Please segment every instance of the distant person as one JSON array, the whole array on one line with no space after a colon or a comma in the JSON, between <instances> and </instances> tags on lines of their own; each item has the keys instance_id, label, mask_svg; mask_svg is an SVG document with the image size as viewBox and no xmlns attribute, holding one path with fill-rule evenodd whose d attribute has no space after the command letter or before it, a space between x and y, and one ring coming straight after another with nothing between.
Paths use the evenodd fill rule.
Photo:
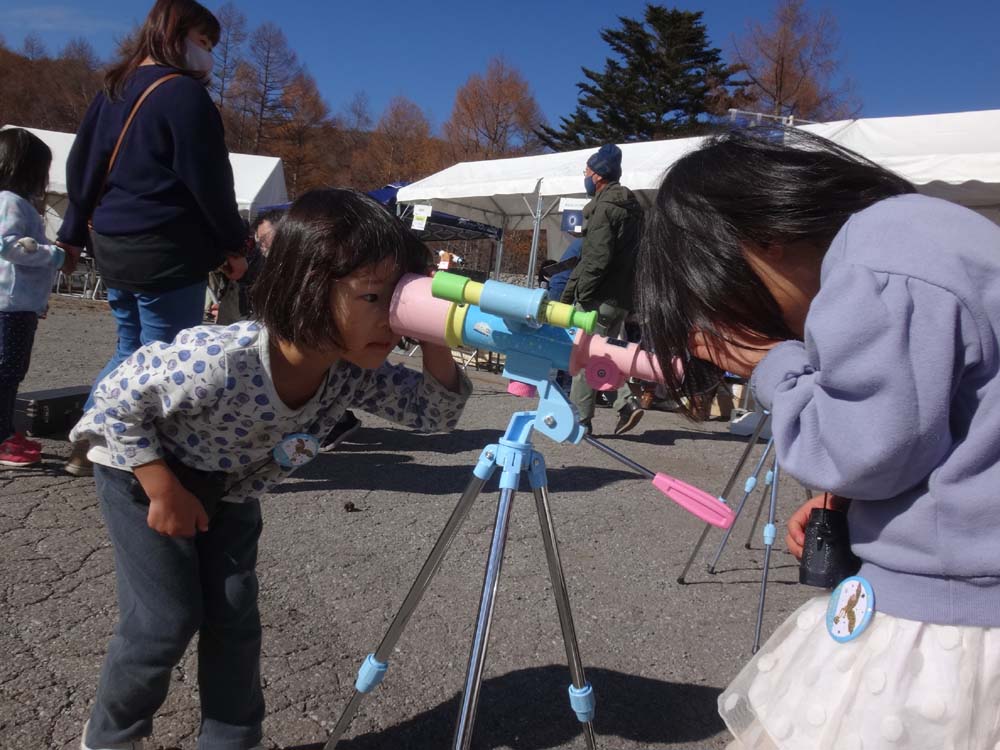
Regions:
<instances>
[{"instance_id":1,"label":"distant person","mask_svg":"<svg viewBox=\"0 0 1000 750\"><path fill-rule=\"evenodd\" d=\"M632 307L635 263L641 233L642 211L632 191L620 184L622 152L615 144L605 144L588 159L584 175L585 192L594 198L583 209L585 227L579 264L572 271L562 295L562 300L586 311L597 310L598 316L595 332L622 339L625 320ZM613 434L619 435L634 429L645 412L627 384L623 384L613 405L618 415ZM595 402L595 393L586 380L584 372L580 372L573 379L570 398L579 411L581 425L592 433Z\"/></svg>"},{"instance_id":2,"label":"distant person","mask_svg":"<svg viewBox=\"0 0 1000 750\"><path fill-rule=\"evenodd\" d=\"M238 211L221 116L208 91L213 63L212 50L220 37L220 24L208 10L193 0L156 0L129 53L106 72L103 91L92 102L77 133L66 167L69 205L57 237L59 246L76 253L90 240L117 327L118 340L115 353L96 379L100 380L145 343L172 340L180 330L202 323L209 271L220 267L229 278L239 278L246 269L247 231ZM91 474L87 443L75 444L65 471L78 476ZM109 169L115 145L124 133L113 167Z\"/></svg>"},{"instance_id":3,"label":"distant person","mask_svg":"<svg viewBox=\"0 0 1000 750\"><path fill-rule=\"evenodd\" d=\"M248 320L253 314L251 288L253 284L259 277L272 243L275 231L285 212L285 209L271 209L258 215L253 225L253 233L254 243L253 248L248 256L248 266L246 274L238 281L239 295L239 308L241 317Z\"/></svg>"},{"instance_id":4,"label":"distant person","mask_svg":"<svg viewBox=\"0 0 1000 750\"><path fill-rule=\"evenodd\" d=\"M30 358L39 317L46 312L50 293L59 270L72 273L79 257L74 247L66 250L47 242L40 210L47 187L52 154L48 146L27 130L11 128L0 131L0 465L12 468L21 468L39 463L41 459L41 444L15 432L13 422L18 387L29 369Z\"/></svg>"},{"instance_id":5,"label":"distant person","mask_svg":"<svg viewBox=\"0 0 1000 750\"><path fill-rule=\"evenodd\" d=\"M560 270L548 276L548 286L549 298L554 301L561 301L566 286L575 267L573 259L579 259L581 255L583 242L583 238L576 238L569 243L556 265Z\"/></svg>"},{"instance_id":6,"label":"distant person","mask_svg":"<svg viewBox=\"0 0 1000 750\"><path fill-rule=\"evenodd\" d=\"M256 562L262 523L261 498L292 472L315 457L319 442L349 405L421 431L453 429L472 388L445 346L423 343L423 374L385 360L398 338L389 327L389 301L402 274L427 270L427 250L397 219L372 200L351 190L313 190L298 198L276 232L268 261L275 270L253 287L256 320L186 330L171 342L145 345L96 386L94 403L74 429L71 437L91 442L97 492L116 561L119 620L111 640L81 747L85 750L136 747L153 732L153 718L167 697L172 672L197 633L201 719L197 746L201 748L259 750L265 709L260 674L261 629Z\"/></svg>"}]
</instances>

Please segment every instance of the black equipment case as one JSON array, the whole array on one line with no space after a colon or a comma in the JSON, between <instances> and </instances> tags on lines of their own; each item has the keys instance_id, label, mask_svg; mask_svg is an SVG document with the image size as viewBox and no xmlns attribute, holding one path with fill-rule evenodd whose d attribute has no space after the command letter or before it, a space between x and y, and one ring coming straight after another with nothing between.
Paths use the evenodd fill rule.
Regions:
<instances>
[{"instance_id":1,"label":"black equipment case","mask_svg":"<svg viewBox=\"0 0 1000 750\"><path fill-rule=\"evenodd\" d=\"M37 391L19 393L16 401L14 419L15 430L31 436L65 436L81 417L83 413L83 407L90 390L90 386L74 386Z\"/></svg>"}]
</instances>

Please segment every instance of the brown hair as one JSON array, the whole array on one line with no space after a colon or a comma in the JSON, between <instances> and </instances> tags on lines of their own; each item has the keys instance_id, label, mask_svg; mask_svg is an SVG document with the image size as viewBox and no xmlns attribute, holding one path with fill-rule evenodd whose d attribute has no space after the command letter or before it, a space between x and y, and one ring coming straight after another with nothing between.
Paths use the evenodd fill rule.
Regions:
<instances>
[{"instance_id":1,"label":"brown hair","mask_svg":"<svg viewBox=\"0 0 1000 750\"><path fill-rule=\"evenodd\" d=\"M148 56L158 63L176 68L188 75L199 78L200 72L188 70L185 66L185 41L189 32L193 30L206 34L214 44L218 43L221 31L219 22L209 10L194 0L157 0L122 60L108 70L104 80L104 91L111 100L120 97L126 81Z\"/></svg>"}]
</instances>

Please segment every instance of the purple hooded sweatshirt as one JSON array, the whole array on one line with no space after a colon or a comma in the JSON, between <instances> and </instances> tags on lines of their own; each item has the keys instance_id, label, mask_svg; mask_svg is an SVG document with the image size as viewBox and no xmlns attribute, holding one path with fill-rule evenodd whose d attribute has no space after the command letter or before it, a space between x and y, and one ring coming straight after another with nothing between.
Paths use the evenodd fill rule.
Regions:
<instances>
[{"instance_id":1,"label":"purple hooded sweatshirt","mask_svg":"<svg viewBox=\"0 0 1000 750\"><path fill-rule=\"evenodd\" d=\"M1000 626L1000 255L1000 227L966 208L926 196L906 195L884 200L850 217L834 239L821 265L821 289L808 309L803 342L789 341L776 346L755 369L750 383L759 402L772 411L772 427L781 467L808 486L852 498L848 517L853 551L864 561L860 574L872 582L877 610L908 619L952 625Z\"/></svg>"}]
</instances>

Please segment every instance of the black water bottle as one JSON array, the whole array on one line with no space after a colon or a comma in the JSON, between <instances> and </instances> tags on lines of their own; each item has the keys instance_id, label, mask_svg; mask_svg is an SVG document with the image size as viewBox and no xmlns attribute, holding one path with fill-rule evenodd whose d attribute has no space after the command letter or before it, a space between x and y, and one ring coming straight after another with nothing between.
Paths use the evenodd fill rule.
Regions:
<instances>
[{"instance_id":1,"label":"black water bottle","mask_svg":"<svg viewBox=\"0 0 1000 750\"><path fill-rule=\"evenodd\" d=\"M853 554L850 547L846 513L841 511L827 508L813 508L805 530L805 540L800 564L799 579L800 583L811 586L832 589L845 578L856 573L860 567L860 559Z\"/></svg>"}]
</instances>

